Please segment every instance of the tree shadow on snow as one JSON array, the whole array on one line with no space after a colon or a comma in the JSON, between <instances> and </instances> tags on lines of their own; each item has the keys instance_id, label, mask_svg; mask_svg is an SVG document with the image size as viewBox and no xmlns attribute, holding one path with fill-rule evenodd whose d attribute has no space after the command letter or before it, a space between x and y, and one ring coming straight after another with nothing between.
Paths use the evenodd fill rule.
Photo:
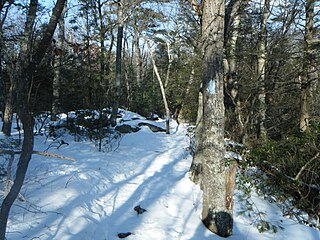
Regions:
<instances>
[{"instance_id":1,"label":"tree shadow on snow","mask_svg":"<svg viewBox=\"0 0 320 240\"><path fill-rule=\"evenodd\" d=\"M125 175L120 181L115 180L119 175L127 173L127 169L123 165L123 172L120 171L123 163L119 163L113 170L113 163L106 164L105 168L97 169L93 166L93 162L85 160L75 163L81 165L73 167L67 174L54 177L48 177L48 181L33 189L27 190L32 202L32 197L39 193L41 186L45 190L42 194L45 196L47 192L49 199L51 191L58 191L59 188L66 187L60 191L75 193L70 198L66 198L60 208L47 211L47 206L38 206L41 210L43 207L43 214L30 224L30 229L26 229L21 233L8 233L9 240L13 236L15 240L17 236L29 239L35 238L40 239L67 239L71 240L86 239L116 239L117 232L124 232L128 231L137 232L141 223L141 216L137 216L136 212L133 210L134 206L141 204L147 209L157 202L163 193L167 193L179 179L184 178L184 172L178 172L174 170L175 165L184 157L185 152L182 152L176 156L173 155L177 152L171 150L177 147L173 145L166 151L158 151L168 149L168 142L166 141L167 135L163 135L155 140L154 146L150 147L145 160L138 167L138 171L133 170L133 174ZM169 157L172 159L160 169L152 169L153 165L157 166L157 162ZM127 195L123 192L127 187L132 185L136 187L133 192ZM147 152L142 144L141 149L136 147L137 157L141 157L141 152ZM97 158L100 162L102 153L92 153L91 159ZM130 196L118 206L118 198ZM59 167L59 163L54 163L52 168ZM133 159L132 161L139 164L139 159ZM132 157L135 154L131 152L128 156ZM152 147L156 147L156 151L151 151ZM71 216L80 216L80 218L74 218ZM41 173L45 179L45 173ZM149 210L146 214L152 214ZM83 170L84 176L80 175ZM145 175L149 170L150 174ZM125 159L130 163L130 159ZM74 151L79 150L75 147ZM38 216L36 213L32 216ZM41 234L44 230L45 234ZM118 149L119 152L123 150Z\"/></svg>"}]
</instances>

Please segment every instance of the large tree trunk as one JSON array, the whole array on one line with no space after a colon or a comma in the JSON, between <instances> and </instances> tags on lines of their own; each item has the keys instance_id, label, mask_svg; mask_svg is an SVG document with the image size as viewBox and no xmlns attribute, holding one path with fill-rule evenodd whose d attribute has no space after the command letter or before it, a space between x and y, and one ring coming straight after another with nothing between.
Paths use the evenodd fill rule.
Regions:
<instances>
[{"instance_id":1,"label":"large tree trunk","mask_svg":"<svg viewBox=\"0 0 320 240\"><path fill-rule=\"evenodd\" d=\"M315 60L314 52L317 50L312 49L312 41L314 37L314 8L315 0L307 0L305 4L306 18L305 28L304 43L304 58L302 74L301 80L300 115L300 130L304 131L308 129L312 108L313 94L317 81L317 71L314 65Z\"/></svg>"},{"instance_id":2,"label":"large tree trunk","mask_svg":"<svg viewBox=\"0 0 320 240\"><path fill-rule=\"evenodd\" d=\"M25 78L29 75L25 71L30 71L32 70L25 67L28 66L28 58L27 57L30 53L31 46L29 46L32 36L32 29L34 25L37 10L38 0L30 0L30 3L28 11L27 20L25 26L24 34L25 38L21 44L21 50L19 56L18 62L15 70L16 72L16 76L13 80L19 88L17 93L17 97L18 113L20 118L23 122L24 137L22 149L22 152L20 156L18 166L16 172L16 176L13 184L8 194L4 199L1 205L0 218L0 239L5 240L6 228L9 214L11 207L18 195L22 186L25 176L28 165L31 158L32 153L33 149L33 119L30 115L28 108L28 99L27 95L28 91L28 87L30 83L30 78Z\"/></svg>"},{"instance_id":3,"label":"large tree trunk","mask_svg":"<svg viewBox=\"0 0 320 240\"><path fill-rule=\"evenodd\" d=\"M5 239L5 235L9 213L12 205L16 199L20 191L24 181L27 170L31 157L33 149L33 128L34 122L33 118L29 112L23 110L19 112L19 116L23 124L24 136L23 144L22 148L22 152L20 156L18 166L16 172L16 176L13 184L8 194L3 201L1 205L0 218L0 239L3 240Z\"/></svg>"},{"instance_id":4,"label":"large tree trunk","mask_svg":"<svg viewBox=\"0 0 320 240\"><path fill-rule=\"evenodd\" d=\"M24 135L22 150L19 160L13 185L10 190L10 191L1 204L0 217L0 240L4 240L6 231L7 222L10 210L20 191L24 181L27 170L32 155L34 140L33 132L34 120L30 110L28 93L31 86L32 79L37 67L43 58L51 40L66 0L58 0L53 10L51 18L33 58L31 58L32 50L31 42L33 28L38 4L38 0L30 0L29 8L24 33L25 38L22 43L17 66L17 111L23 125Z\"/></svg>"},{"instance_id":5,"label":"large tree trunk","mask_svg":"<svg viewBox=\"0 0 320 240\"><path fill-rule=\"evenodd\" d=\"M267 21L270 14L270 0L265 0L264 3L263 12L261 21L260 32L260 37L258 45L258 82L259 86L258 103L258 130L260 139L265 139L267 136L267 132L265 124L266 124L266 93L265 86L266 76L267 52L266 48L267 42Z\"/></svg>"},{"instance_id":6,"label":"large tree trunk","mask_svg":"<svg viewBox=\"0 0 320 240\"><path fill-rule=\"evenodd\" d=\"M228 206L227 198L225 162L224 157L225 152L224 141L224 96L223 61L224 55L223 51L224 37L224 23L225 1L221 0L212 1L206 0L202 2L203 9L202 12L202 41L201 41L203 57L203 75L202 79L203 87L203 102L201 148L196 154L195 158L201 158L202 165L201 182L201 187L203 191L203 205L202 216L203 222L209 230L221 236L226 237L231 235L233 223L232 216L232 206Z\"/></svg>"}]
</instances>

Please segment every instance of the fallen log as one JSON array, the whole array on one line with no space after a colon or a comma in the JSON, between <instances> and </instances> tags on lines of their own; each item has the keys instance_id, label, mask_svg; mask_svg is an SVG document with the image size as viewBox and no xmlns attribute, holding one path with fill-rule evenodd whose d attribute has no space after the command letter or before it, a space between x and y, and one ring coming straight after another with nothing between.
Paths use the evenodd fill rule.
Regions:
<instances>
[{"instance_id":1,"label":"fallen log","mask_svg":"<svg viewBox=\"0 0 320 240\"><path fill-rule=\"evenodd\" d=\"M71 158L56 154L52 153L37 151L33 151L32 154L36 154L44 156L57 158L66 160L71 161L77 161L73 158ZM0 150L0 154L21 154L22 151L20 150Z\"/></svg>"}]
</instances>

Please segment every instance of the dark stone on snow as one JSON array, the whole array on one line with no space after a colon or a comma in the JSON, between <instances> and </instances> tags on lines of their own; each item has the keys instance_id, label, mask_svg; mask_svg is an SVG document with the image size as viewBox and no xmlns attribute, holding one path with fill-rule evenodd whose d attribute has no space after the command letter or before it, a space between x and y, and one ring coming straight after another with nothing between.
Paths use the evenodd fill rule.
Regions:
<instances>
[{"instance_id":1,"label":"dark stone on snow","mask_svg":"<svg viewBox=\"0 0 320 240\"><path fill-rule=\"evenodd\" d=\"M121 133L127 133L138 132L140 129L140 127L134 127L126 124L122 124L122 125L117 126L116 125L115 130Z\"/></svg>"},{"instance_id":2,"label":"dark stone on snow","mask_svg":"<svg viewBox=\"0 0 320 240\"><path fill-rule=\"evenodd\" d=\"M141 122L137 125L140 127L141 126L148 126L152 132L166 132L166 130L162 128L157 126L150 123L145 122Z\"/></svg>"},{"instance_id":3,"label":"dark stone on snow","mask_svg":"<svg viewBox=\"0 0 320 240\"><path fill-rule=\"evenodd\" d=\"M147 211L147 210L140 207L140 205L139 205L135 207L134 208L135 212L136 211L138 215L141 214L142 214Z\"/></svg>"},{"instance_id":4,"label":"dark stone on snow","mask_svg":"<svg viewBox=\"0 0 320 240\"><path fill-rule=\"evenodd\" d=\"M125 238L132 234L131 232L127 232L125 233L118 233L118 237L121 238Z\"/></svg>"}]
</instances>

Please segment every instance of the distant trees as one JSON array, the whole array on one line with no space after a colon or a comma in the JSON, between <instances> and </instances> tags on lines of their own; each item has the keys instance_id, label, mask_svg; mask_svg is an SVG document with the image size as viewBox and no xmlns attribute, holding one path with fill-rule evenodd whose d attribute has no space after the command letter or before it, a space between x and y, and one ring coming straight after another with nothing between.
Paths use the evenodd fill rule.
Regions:
<instances>
[{"instance_id":1,"label":"distant trees","mask_svg":"<svg viewBox=\"0 0 320 240\"><path fill-rule=\"evenodd\" d=\"M13 3L13 1L5 0L0 3L0 111L2 111L2 115L5 111L5 95L6 91L5 90L5 86L3 74L3 51L4 41L3 30L4 24L8 14L9 10L9 9ZM6 127L4 127L4 134L8 135L8 133ZM3 120L3 115L2 118Z\"/></svg>"},{"instance_id":2,"label":"distant trees","mask_svg":"<svg viewBox=\"0 0 320 240\"><path fill-rule=\"evenodd\" d=\"M116 53L118 2L96 0L94 1L79 1L79 8L73 7L66 17L64 53L64 58L60 68L55 67L48 71L46 77L51 78L50 83L54 78L54 71L60 70L60 105L61 111L83 108L91 108L112 107L114 102L118 98L118 105L145 115L153 113L164 115L161 91L159 87L150 57L147 53L147 48L142 36L146 36L155 43L153 51L160 75L164 82L169 107L172 111L170 115L179 113L181 106L184 105L186 118L194 117L193 107L196 105L190 97L184 99L185 91L191 72L191 67L195 50L194 46L190 47L188 42L194 41L194 32L185 32L185 15L176 10L176 4L169 0L165 0L151 5L146 1L121 1L123 21L122 62L115 69ZM165 5L180 14L166 16L155 5ZM195 84L191 84L188 91L192 93L193 98L196 98ZM174 29L165 29L165 25L169 23L169 18L175 25ZM121 87L116 87L116 79L122 79ZM42 91L33 91L35 99ZM45 104L41 109L50 109L45 101L41 101ZM56 97L51 96L48 102L55 101ZM45 83L41 82L38 89L43 88ZM48 56L48 68L52 57ZM184 38L180 40L178 36L183 34ZM120 66L123 71L116 73ZM120 97L115 97L118 91ZM188 104L181 104L187 100ZM53 91L50 86L49 91Z\"/></svg>"},{"instance_id":3,"label":"distant trees","mask_svg":"<svg viewBox=\"0 0 320 240\"><path fill-rule=\"evenodd\" d=\"M53 80L52 91L53 95L51 113L51 118L53 121L57 121L57 116L61 110L60 107L61 103L60 102L60 93L61 71L63 60L65 57L65 22L65 16L67 9L67 0L66 3L60 17L58 22L58 26L59 28L57 41L55 40L52 41L52 54L53 62L52 64L54 69L53 70Z\"/></svg>"},{"instance_id":4,"label":"distant trees","mask_svg":"<svg viewBox=\"0 0 320 240\"><path fill-rule=\"evenodd\" d=\"M311 36L309 33L310 43L309 48L312 53L312 61L308 63L305 51L305 33L304 23L308 23L310 28L310 22L303 2L297 0L288 2L270 2L266 1L259 3L251 1L243 1L238 13L239 19L239 31L236 40L235 48L231 48L231 40L234 32L232 24L230 28L226 22L227 30L225 41L226 59L228 64L225 72L226 80L226 94L225 98L226 112L226 133L234 139L250 144L257 139L270 138L278 138L289 132L301 129L303 107L307 105L303 103L305 92L309 92L308 99L309 111L309 120L316 119L320 109L314 105L317 101L315 97L320 90L316 85L300 84L306 80L306 72L313 74L312 80L319 79L317 68L305 70L305 66L311 67L318 63L319 56L314 49L318 49L317 40L319 13L313 9L307 11L315 15L311 18L314 20ZM231 6L236 6L240 1L227 1L226 15L227 17ZM233 55L235 71L232 75L230 69L230 60ZM312 92L303 90L306 86L311 86ZM309 83L316 83L316 80ZM233 24L238 22L234 20Z\"/></svg>"},{"instance_id":5,"label":"distant trees","mask_svg":"<svg viewBox=\"0 0 320 240\"><path fill-rule=\"evenodd\" d=\"M3 29L5 21L9 12L9 9L13 3L13 1L3 1L0 4L0 17L1 15L0 22L0 103L2 114L3 125L2 126L2 132L7 136L11 136L12 117L14 109L13 109L15 89L16 86L14 82L14 71L10 71L9 76L10 82L10 86L8 91L6 91L5 86L5 82L3 72L3 50L4 42Z\"/></svg>"},{"instance_id":6,"label":"distant trees","mask_svg":"<svg viewBox=\"0 0 320 240\"><path fill-rule=\"evenodd\" d=\"M56 111L58 103L62 111L83 108L100 108L104 106L112 106L116 92L120 92L118 105L146 115L153 113L164 115L161 91L157 86L157 80L147 48L142 36L146 36L154 42L153 51L159 73L163 81L170 114L194 121L196 117L198 90L200 83L201 68L199 64L199 49L197 45L201 11L197 1L190 1L193 7L187 7L184 1L163 0L152 4L147 1L124 1L125 7L123 12L122 73L117 75L123 79L120 88L116 91L116 71L115 66L118 4L113 1L79 1L65 17L64 44L58 47L63 53L63 58L56 56L53 62L51 53L47 52L46 59L34 79L34 86L29 94L33 102L41 98L41 105L34 105L34 111L51 110ZM319 16L316 2L305 4L298 0L287 2L261 3L244 0L231 0L226 2L224 49L225 102L226 110L226 131L229 136L239 141L249 143L263 135L270 137L280 136L284 132L299 128L306 120L306 103L308 108L309 121L319 112L316 97L319 90L316 83L318 72L316 65L318 61L317 51L317 37ZM3 42L2 46L2 69L0 85L2 106L3 132L10 136L10 119L15 105L10 106L14 84L10 84L10 79L14 79L14 57L9 57L10 51L3 51L10 46L17 45L19 40L18 35L9 30L11 20L5 21L9 9L20 7L13 1L2 1L1 28ZM57 46L62 40L62 34L54 36ZM60 93L58 98L57 81L59 77ZM168 14L164 15L160 8L166 8ZM42 26L37 26L35 30L39 33ZM290 104L284 99L291 96ZM309 26L301 27L305 22ZM288 112L294 112L288 117ZM192 13L192 9L199 13Z\"/></svg>"}]
</instances>

